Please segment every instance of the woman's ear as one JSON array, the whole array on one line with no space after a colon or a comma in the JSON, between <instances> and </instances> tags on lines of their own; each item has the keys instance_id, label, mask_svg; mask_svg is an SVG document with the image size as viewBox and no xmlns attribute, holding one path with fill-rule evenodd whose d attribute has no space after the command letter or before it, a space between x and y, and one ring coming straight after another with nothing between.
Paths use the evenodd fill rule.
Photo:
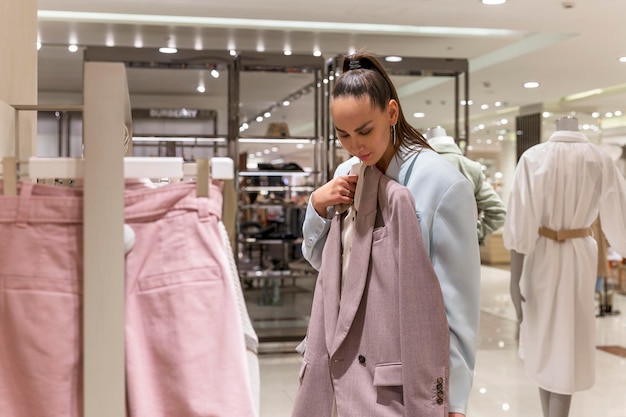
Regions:
<instances>
[{"instance_id":1,"label":"woman's ear","mask_svg":"<svg viewBox=\"0 0 626 417\"><path fill-rule=\"evenodd\" d=\"M390 119L390 124L395 126L397 122L399 117L399 106L398 102L394 99L390 99L388 105L388 111Z\"/></svg>"}]
</instances>

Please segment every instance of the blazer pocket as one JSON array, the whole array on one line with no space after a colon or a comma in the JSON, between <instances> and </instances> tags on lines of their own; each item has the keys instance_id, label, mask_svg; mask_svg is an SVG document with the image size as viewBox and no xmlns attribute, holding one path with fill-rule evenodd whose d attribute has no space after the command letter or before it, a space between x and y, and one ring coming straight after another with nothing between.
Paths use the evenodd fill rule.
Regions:
<instances>
[{"instance_id":1,"label":"blazer pocket","mask_svg":"<svg viewBox=\"0 0 626 417\"><path fill-rule=\"evenodd\" d=\"M403 385L402 376L402 364L399 362L392 363L384 363L376 365L374 369L374 377L373 382L374 386L399 386Z\"/></svg>"},{"instance_id":2,"label":"blazer pocket","mask_svg":"<svg viewBox=\"0 0 626 417\"><path fill-rule=\"evenodd\" d=\"M388 231L387 227L383 226L374 229L372 233L372 242L374 243L383 239L387 236L388 232Z\"/></svg>"}]
</instances>

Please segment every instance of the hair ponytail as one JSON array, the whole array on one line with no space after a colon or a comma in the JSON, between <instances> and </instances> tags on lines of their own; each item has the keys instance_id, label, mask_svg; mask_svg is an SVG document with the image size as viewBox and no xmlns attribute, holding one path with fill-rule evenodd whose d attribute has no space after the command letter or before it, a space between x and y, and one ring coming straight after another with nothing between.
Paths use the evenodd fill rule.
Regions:
<instances>
[{"instance_id":1,"label":"hair ponytail","mask_svg":"<svg viewBox=\"0 0 626 417\"><path fill-rule=\"evenodd\" d=\"M395 151L402 147L419 151L423 147L430 148L427 141L419 131L409 124L403 113L401 104L395 87L388 74L380 62L374 55L364 52L358 52L352 55L344 57L342 68L343 72L335 84L331 94L332 99L343 96L349 96L358 98L366 96L370 99L371 103L383 111L387 108L389 99L394 99L398 105L398 118L395 130L397 137L394 144Z\"/></svg>"}]
</instances>

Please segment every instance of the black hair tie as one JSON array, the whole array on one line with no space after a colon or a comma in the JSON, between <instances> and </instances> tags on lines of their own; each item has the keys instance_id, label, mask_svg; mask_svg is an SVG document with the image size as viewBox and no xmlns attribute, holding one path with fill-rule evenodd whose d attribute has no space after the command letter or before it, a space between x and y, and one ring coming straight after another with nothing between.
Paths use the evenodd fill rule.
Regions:
<instances>
[{"instance_id":1,"label":"black hair tie","mask_svg":"<svg viewBox=\"0 0 626 417\"><path fill-rule=\"evenodd\" d=\"M350 60L349 63L349 70L359 69L362 68L361 64L359 60Z\"/></svg>"}]
</instances>

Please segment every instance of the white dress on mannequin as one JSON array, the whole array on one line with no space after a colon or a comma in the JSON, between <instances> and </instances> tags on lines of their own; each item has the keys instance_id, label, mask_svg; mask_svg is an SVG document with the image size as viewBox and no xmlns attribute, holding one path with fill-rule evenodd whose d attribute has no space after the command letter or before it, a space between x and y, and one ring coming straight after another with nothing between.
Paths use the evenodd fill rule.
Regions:
<instances>
[{"instance_id":1,"label":"white dress on mannequin","mask_svg":"<svg viewBox=\"0 0 626 417\"><path fill-rule=\"evenodd\" d=\"M529 148L521 157L517 166L507 208L508 212L503 232L504 244L508 249L524 255L524 263L521 275L521 293L526 299L522 304L523 318L520 329L520 349L528 375L542 389L553 393L570 395L577 391L591 388L595 380L595 329L594 290L597 262L597 246L592 236L567 239L560 242L538 235L539 226L557 230L589 228L599 213L608 242L622 255L626 255L626 180L618 171L610 156L589 141L583 133L571 129L554 132L548 141Z\"/></svg>"}]
</instances>

